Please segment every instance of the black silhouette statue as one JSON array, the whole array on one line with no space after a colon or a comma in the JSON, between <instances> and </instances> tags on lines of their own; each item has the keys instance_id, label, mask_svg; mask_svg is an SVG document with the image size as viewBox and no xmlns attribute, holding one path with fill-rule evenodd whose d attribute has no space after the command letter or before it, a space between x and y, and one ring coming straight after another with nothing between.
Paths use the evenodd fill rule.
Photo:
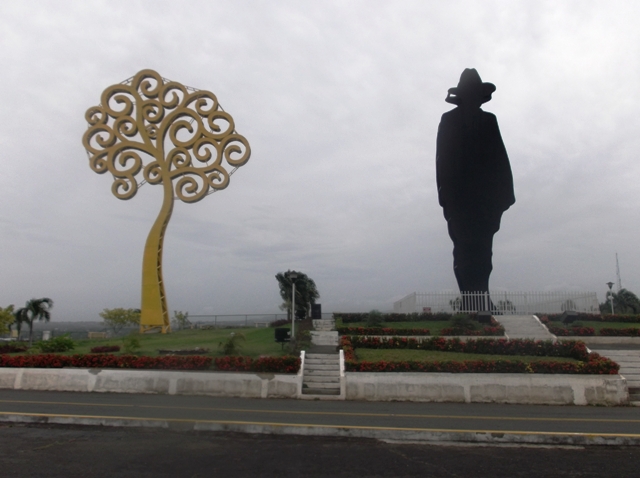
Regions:
<instances>
[{"instance_id":1,"label":"black silhouette statue","mask_svg":"<svg viewBox=\"0 0 640 478\"><path fill-rule=\"evenodd\" d=\"M461 293L470 292L489 292L489 277L492 270L492 247L493 237L500 227L501 216L515 201L511 168L495 115L482 111L481 105L489 101L496 88L492 83L483 83L476 69L464 69L457 87L449 89L446 101L458 107L443 114L438 128L436 162L438 195L448 227L449 234L454 244L454 271ZM471 310L491 310L494 306L488 305Z\"/></svg>"}]
</instances>

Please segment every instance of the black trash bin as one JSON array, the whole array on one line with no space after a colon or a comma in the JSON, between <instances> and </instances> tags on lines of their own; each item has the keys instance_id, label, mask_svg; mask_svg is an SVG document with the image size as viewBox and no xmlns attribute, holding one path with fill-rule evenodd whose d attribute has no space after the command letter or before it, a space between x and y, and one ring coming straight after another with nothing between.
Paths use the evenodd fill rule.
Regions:
<instances>
[{"instance_id":1,"label":"black trash bin","mask_svg":"<svg viewBox=\"0 0 640 478\"><path fill-rule=\"evenodd\" d=\"M282 343L290 341L290 329L286 328L275 328L275 341L278 343Z\"/></svg>"}]
</instances>

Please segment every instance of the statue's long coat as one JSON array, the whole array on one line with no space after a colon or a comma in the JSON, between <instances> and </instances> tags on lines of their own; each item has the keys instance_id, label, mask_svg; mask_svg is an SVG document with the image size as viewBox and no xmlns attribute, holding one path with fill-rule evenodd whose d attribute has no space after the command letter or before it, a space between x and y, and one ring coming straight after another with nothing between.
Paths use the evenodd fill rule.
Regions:
<instances>
[{"instance_id":1,"label":"statue's long coat","mask_svg":"<svg viewBox=\"0 0 640 478\"><path fill-rule=\"evenodd\" d=\"M438 131L436 161L437 183L439 201L447 221L458 215L498 216L498 228L500 215L515 202L512 174L506 150L501 137L496 117L492 114L478 109L466 115L462 108L458 107L443 114Z\"/></svg>"}]
</instances>

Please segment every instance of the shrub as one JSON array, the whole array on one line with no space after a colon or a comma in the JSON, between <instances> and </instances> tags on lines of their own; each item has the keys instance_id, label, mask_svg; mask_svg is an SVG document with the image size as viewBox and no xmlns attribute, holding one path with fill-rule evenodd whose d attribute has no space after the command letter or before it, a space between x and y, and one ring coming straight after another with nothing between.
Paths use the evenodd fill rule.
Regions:
<instances>
[{"instance_id":1,"label":"shrub","mask_svg":"<svg viewBox=\"0 0 640 478\"><path fill-rule=\"evenodd\" d=\"M241 333L235 333L233 331L225 341L219 343L219 349L221 348L224 355L235 355L240 352L241 346L240 341L245 341L245 336Z\"/></svg>"},{"instance_id":2,"label":"shrub","mask_svg":"<svg viewBox=\"0 0 640 478\"><path fill-rule=\"evenodd\" d=\"M140 340L135 336L131 335L129 336L123 337L123 342L124 350L126 354L135 354L141 347Z\"/></svg>"},{"instance_id":3,"label":"shrub","mask_svg":"<svg viewBox=\"0 0 640 478\"><path fill-rule=\"evenodd\" d=\"M14 305L10 305L5 308L0 307L0 334L4 334L8 332L11 325L15 322L16 318L14 314Z\"/></svg>"},{"instance_id":4,"label":"shrub","mask_svg":"<svg viewBox=\"0 0 640 478\"><path fill-rule=\"evenodd\" d=\"M280 320L276 320L269 323L269 326L274 328L283 326L291 323L291 321L287 319L278 319Z\"/></svg>"},{"instance_id":5,"label":"shrub","mask_svg":"<svg viewBox=\"0 0 640 478\"><path fill-rule=\"evenodd\" d=\"M49 353L64 352L75 349L75 342L66 334L61 336L53 338L47 341L41 341L35 344L35 347L39 349L42 353Z\"/></svg>"},{"instance_id":6,"label":"shrub","mask_svg":"<svg viewBox=\"0 0 640 478\"><path fill-rule=\"evenodd\" d=\"M188 318L189 314L188 312L174 311L174 316L172 321L175 328L179 330L190 328L192 325Z\"/></svg>"},{"instance_id":7,"label":"shrub","mask_svg":"<svg viewBox=\"0 0 640 478\"><path fill-rule=\"evenodd\" d=\"M366 323L367 327L373 328L380 327L383 323L384 321L383 316L380 311L376 310L371 310L373 311L370 311L367 317Z\"/></svg>"},{"instance_id":8,"label":"shrub","mask_svg":"<svg viewBox=\"0 0 640 478\"><path fill-rule=\"evenodd\" d=\"M475 322L471 320L470 316L467 314L456 314L451 319L454 329L474 331L477 327ZM464 334L458 334L461 335L466 335Z\"/></svg>"},{"instance_id":9,"label":"shrub","mask_svg":"<svg viewBox=\"0 0 640 478\"><path fill-rule=\"evenodd\" d=\"M90 349L91 354L92 353L102 353L119 352L121 348L119 345L108 345L104 346L97 346Z\"/></svg>"},{"instance_id":10,"label":"shrub","mask_svg":"<svg viewBox=\"0 0 640 478\"><path fill-rule=\"evenodd\" d=\"M132 309L116 308L114 309L105 309L99 314L102 318L106 327L110 328L114 334L118 334L121 329L128 326L135 326L140 324L140 309Z\"/></svg>"}]
</instances>

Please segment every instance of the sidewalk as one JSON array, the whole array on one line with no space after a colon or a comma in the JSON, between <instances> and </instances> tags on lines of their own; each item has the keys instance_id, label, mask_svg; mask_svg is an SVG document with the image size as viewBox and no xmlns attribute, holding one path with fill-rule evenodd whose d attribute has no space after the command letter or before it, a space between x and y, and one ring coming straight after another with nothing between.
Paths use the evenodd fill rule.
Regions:
<instances>
[{"instance_id":1,"label":"sidewalk","mask_svg":"<svg viewBox=\"0 0 640 478\"><path fill-rule=\"evenodd\" d=\"M544 444L563 445L640 445L640 407L581 407L438 403L272 400L186 396L52 392L0 390L0 422L43 423L162 428L186 430L229 431L264 434L282 434L371 438L402 441Z\"/></svg>"}]
</instances>

